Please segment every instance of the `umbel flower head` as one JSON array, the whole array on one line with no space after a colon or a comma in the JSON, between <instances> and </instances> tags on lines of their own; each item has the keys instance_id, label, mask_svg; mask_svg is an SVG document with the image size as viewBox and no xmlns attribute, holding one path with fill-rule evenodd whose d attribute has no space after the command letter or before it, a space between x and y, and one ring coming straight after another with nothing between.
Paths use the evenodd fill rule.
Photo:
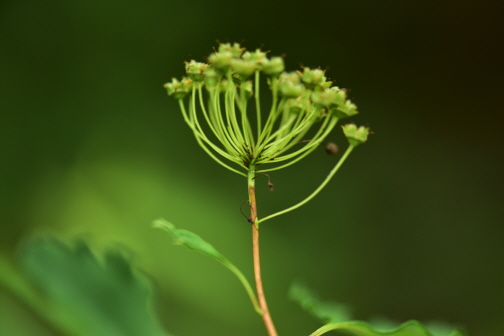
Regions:
<instances>
[{"instance_id":1,"label":"umbel flower head","mask_svg":"<svg viewBox=\"0 0 504 336\"><path fill-rule=\"evenodd\" d=\"M357 114L357 107L348 99L346 90L333 85L325 76L325 70L306 68L296 72L284 72L284 60L280 57L268 58L265 52L258 49L253 52L247 51L238 44L221 44L217 51L208 57L208 64L192 60L186 63L186 76L180 80L174 79L165 85L168 95L177 99L185 121L192 130L200 146L215 160L223 166L241 175L246 174L225 164L216 154L236 164L246 171L264 172L284 168L298 161L314 150L332 130L340 119ZM260 97L261 76L265 76L272 96L272 105L266 118L262 117ZM261 166L274 163L274 167ZM367 133L367 128L362 131Z\"/></svg>"}]
</instances>

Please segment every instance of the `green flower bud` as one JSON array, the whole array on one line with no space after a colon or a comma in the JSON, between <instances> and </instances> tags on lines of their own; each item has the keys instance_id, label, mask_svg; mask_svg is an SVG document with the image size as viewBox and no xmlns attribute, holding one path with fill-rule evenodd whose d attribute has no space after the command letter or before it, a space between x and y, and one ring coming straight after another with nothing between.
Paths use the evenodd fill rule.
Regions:
<instances>
[{"instance_id":1,"label":"green flower bud","mask_svg":"<svg viewBox=\"0 0 504 336\"><path fill-rule=\"evenodd\" d=\"M349 124L342 126L343 130L343 131L349 142L351 146L356 146L367 141L368 134L370 133L368 127L363 127L365 126L358 127L354 124Z\"/></svg>"},{"instance_id":2,"label":"green flower bud","mask_svg":"<svg viewBox=\"0 0 504 336\"><path fill-rule=\"evenodd\" d=\"M284 69L285 68L283 59L280 57L273 57L273 58L269 60L265 60L263 63L263 71L268 75L275 77L279 75Z\"/></svg>"},{"instance_id":3,"label":"green flower bud","mask_svg":"<svg viewBox=\"0 0 504 336\"><path fill-rule=\"evenodd\" d=\"M208 64L194 61L194 60L189 61L191 62L186 62L186 67L185 65L187 75L194 81L197 82L203 81L205 78L204 72L209 66Z\"/></svg>"},{"instance_id":4,"label":"green flower bud","mask_svg":"<svg viewBox=\"0 0 504 336\"><path fill-rule=\"evenodd\" d=\"M301 81L299 74L296 72L291 72L287 73L281 73L278 82L279 84L283 82L290 82L296 84L300 83Z\"/></svg>"},{"instance_id":5,"label":"green flower bud","mask_svg":"<svg viewBox=\"0 0 504 336\"><path fill-rule=\"evenodd\" d=\"M218 83L221 77L212 67L207 67L204 74L205 76L205 85L209 88L214 88Z\"/></svg>"},{"instance_id":6,"label":"green flower bud","mask_svg":"<svg viewBox=\"0 0 504 336\"><path fill-rule=\"evenodd\" d=\"M242 83L241 83L240 87L245 91L245 95L246 99L250 99L252 97L253 93L253 85L252 81L246 81Z\"/></svg>"},{"instance_id":7,"label":"green flower bud","mask_svg":"<svg viewBox=\"0 0 504 336\"><path fill-rule=\"evenodd\" d=\"M346 96L346 90L337 88L336 86L330 88L323 91L317 90L312 93L311 98L315 105L319 107L324 107L333 110L345 104Z\"/></svg>"},{"instance_id":8,"label":"green flower bud","mask_svg":"<svg viewBox=\"0 0 504 336\"><path fill-rule=\"evenodd\" d=\"M219 84L219 88L221 93L226 91L228 88L228 81L226 80L221 80Z\"/></svg>"},{"instance_id":9,"label":"green flower bud","mask_svg":"<svg viewBox=\"0 0 504 336\"><path fill-rule=\"evenodd\" d=\"M224 44L220 44L218 49L218 53L227 53L227 52L231 53L232 57L239 58L242 54L245 49L246 48L240 48L240 44L235 42L232 46L229 42Z\"/></svg>"},{"instance_id":10,"label":"green flower bud","mask_svg":"<svg viewBox=\"0 0 504 336\"><path fill-rule=\"evenodd\" d=\"M330 88L333 83L334 82L328 81L326 82L324 82L320 84L313 89L318 90L322 90L322 91L326 89Z\"/></svg>"},{"instance_id":11,"label":"green flower bud","mask_svg":"<svg viewBox=\"0 0 504 336\"><path fill-rule=\"evenodd\" d=\"M168 96L172 96L176 99L181 99L185 97L192 89L192 80L184 77L180 82L177 79L173 78L171 83L167 83L163 85L167 90Z\"/></svg>"},{"instance_id":12,"label":"green flower bud","mask_svg":"<svg viewBox=\"0 0 504 336\"><path fill-rule=\"evenodd\" d=\"M231 65L231 61L233 57L232 53L229 51L223 51L225 52L220 52L211 54L207 60L211 63L215 70L223 74L225 74L229 69Z\"/></svg>"},{"instance_id":13,"label":"green flower bud","mask_svg":"<svg viewBox=\"0 0 504 336\"><path fill-rule=\"evenodd\" d=\"M311 105L310 101L306 97L302 96L299 97L290 99L287 100L285 107L291 113L302 113L303 111L307 111Z\"/></svg>"},{"instance_id":14,"label":"green flower bud","mask_svg":"<svg viewBox=\"0 0 504 336\"><path fill-rule=\"evenodd\" d=\"M332 112L334 112L336 116L340 119L352 116L356 114L358 114L357 107L357 106L347 99L344 104L339 106L335 109L331 109Z\"/></svg>"},{"instance_id":15,"label":"green flower bud","mask_svg":"<svg viewBox=\"0 0 504 336\"><path fill-rule=\"evenodd\" d=\"M298 74L294 72L290 73L282 73L279 78L278 83L278 87L282 95L289 98L293 98L297 97L301 95L305 89L304 85L300 83L300 78Z\"/></svg>"},{"instance_id":16,"label":"green flower bud","mask_svg":"<svg viewBox=\"0 0 504 336\"><path fill-rule=\"evenodd\" d=\"M300 72L297 73L301 76L301 79L306 86L306 87L310 89L314 89L316 86L321 85L326 82L325 71L319 69L315 69L313 70L309 68L305 67L302 73Z\"/></svg>"},{"instance_id":17,"label":"green flower bud","mask_svg":"<svg viewBox=\"0 0 504 336\"><path fill-rule=\"evenodd\" d=\"M262 52L260 49L256 49L256 51L254 52L245 52L242 57L244 61L252 61L256 63L258 69L262 69L262 66L265 61L267 61L266 52Z\"/></svg>"},{"instance_id":18,"label":"green flower bud","mask_svg":"<svg viewBox=\"0 0 504 336\"><path fill-rule=\"evenodd\" d=\"M240 59L232 59L231 61L231 65L233 72L240 76L243 80L245 80L251 76L255 71L257 67L257 63L253 61L249 61Z\"/></svg>"}]
</instances>

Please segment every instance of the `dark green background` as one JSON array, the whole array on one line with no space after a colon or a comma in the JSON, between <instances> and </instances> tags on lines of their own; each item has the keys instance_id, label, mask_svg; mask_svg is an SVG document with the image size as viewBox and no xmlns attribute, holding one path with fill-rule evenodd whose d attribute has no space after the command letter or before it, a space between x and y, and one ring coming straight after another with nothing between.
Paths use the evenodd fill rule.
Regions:
<instances>
[{"instance_id":1,"label":"dark green background","mask_svg":"<svg viewBox=\"0 0 504 336\"><path fill-rule=\"evenodd\" d=\"M408 319L442 320L466 327L471 335L502 336L504 309L504 235L502 157L503 134L502 1L298 1L132 1L31 1L4 1L0 6L0 241L2 250L12 251L21 239L34 231L51 232L63 237L84 236L99 245L122 244L134 251L138 264L155 282L157 311L167 329L177 335L264 335L263 327L238 281L217 263L171 244L167 235L150 227L151 220L163 216L182 228L193 230L212 243L251 277L250 230L238 207L247 198L245 179L218 166L199 148L173 100L167 97L162 84L184 74L183 60L203 60L219 42L241 42L251 50L261 46L273 55L285 55L287 70L298 70L300 65L328 69L327 76L349 90L361 113L353 121L370 126L375 134L354 153L326 189L314 201L296 211L265 223L261 230L264 280L271 311L281 335L307 335L320 325L286 298L292 279L302 279L326 298L350 304L357 319L369 320L381 315L401 322ZM292 167L271 173L276 189L272 194L259 182L259 214L264 216L289 206L304 198L322 181L337 159L320 150ZM0 325L12 335L50 335L22 306L1 294ZM345 146L338 128L330 138Z\"/></svg>"}]
</instances>

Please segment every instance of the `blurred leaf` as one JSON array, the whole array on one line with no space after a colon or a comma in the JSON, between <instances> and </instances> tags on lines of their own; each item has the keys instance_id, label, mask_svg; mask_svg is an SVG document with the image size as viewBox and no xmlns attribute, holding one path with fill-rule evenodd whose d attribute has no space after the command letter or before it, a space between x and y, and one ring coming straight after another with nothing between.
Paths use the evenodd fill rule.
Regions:
<instances>
[{"instance_id":1,"label":"blurred leaf","mask_svg":"<svg viewBox=\"0 0 504 336\"><path fill-rule=\"evenodd\" d=\"M345 331L357 336L434 336L422 324L416 321L409 321L403 324L396 329L385 331L379 331L367 323L358 321L345 322L325 325L310 335L311 336L318 336L330 331L337 330ZM460 330L456 330L445 336L466 336Z\"/></svg>"},{"instance_id":2,"label":"blurred leaf","mask_svg":"<svg viewBox=\"0 0 504 336\"><path fill-rule=\"evenodd\" d=\"M358 336L465 336L461 331L456 330L448 334L446 327L448 325L439 323L433 324L434 328L429 332L426 327L416 321L410 321L403 324L397 328L386 328L385 325L391 325L383 323L378 327L372 326L368 323L359 321L347 321L352 317L346 305L328 301L321 301L314 292L304 285L299 283L294 283L289 290L289 297L300 304L302 308L310 313L324 322L328 323L309 336L317 336L333 330L340 330L348 332ZM439 332L443 330L443 335Z\"/></svg>"},{"instance_id":3,"label":"blurred leaf","mask_svg":"<svg viewBox=\"0 0 504 336\"><path fill-rule=\"evenodd\" d=\"M52 238L42 238L28 242L21 251L21 264L24 274L41 295L44 304L32 304L32 306L43 307L52 313L50 319L54 323L61 323L58 327L73 335L96 335L167 336L148 307L152 287L146 277L132 269L130 261L117 250L110 250L97 257L85 242L80 241L74 247L70 247Z\"/></svg>"},{"instance_id":4,"label":"blurred leaf","mask_svg":"<svg viewBox=\"0 0 504 336\"><path fill-rule=\"evenodd\" d=\"M335 323L344 321L348 321L351 317L351 313L346 305L334 302L326 301L321 301L314 292L304 285L299 283L293 283L289 290L289 297L296 302L306 311L311 313L312 315L326 323Z\"/></svg>"}]
</instances>

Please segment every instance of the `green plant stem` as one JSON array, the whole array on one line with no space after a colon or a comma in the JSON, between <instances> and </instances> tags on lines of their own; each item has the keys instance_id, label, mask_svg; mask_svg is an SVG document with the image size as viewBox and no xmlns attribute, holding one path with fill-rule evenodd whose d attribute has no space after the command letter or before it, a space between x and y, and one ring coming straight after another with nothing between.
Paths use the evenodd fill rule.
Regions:
<instances>
[{"instance_id":1,"label":"green plant stem","mask_svg":"<svg viewBox=\"0 0 504 336\"><path fill-rule=\"evenodd\" d=\"M260 306L253 290L245 276L243 275L239 269L238 269L231 263L226 259L225 261L220 260L223 265L236 275L244 287L253 305L255 310L258 314L262 316L263 312Z\"/></svg>"},{"instance_id":2,"label":"green plant stem","mask_svg":"<svg viewBox=\"0 0 504 336\"><path fill-rule=\"evenodd\" d=\"M345 152L336 165L329 174L319 187L310 195L307 198L293 206L268 216L259 221L255 224L258 225L263 222L274 217L278 216L291 211L298 208L306 203L316 196L328 183L344 162L351 152L355 146L350 145Z\"/></svg>"},{"instance_id":3,"label":"green plant stem","mask_svg":"<svg viewBox=\"0 0 504 336\"><path fill-rule=\"evenodd\" d=\"M257 120L257 139L261 133L262 126L261 123L261 117L260 96L260 71L256 69L255 76L255 95L254 93L255 99L256 110Z\"/></svg>"},{"instance_id":4,"label":"green plant stem","mask_svg":"<svg viewBox=\"0 0 504 336\"><path fill-rule=\"evenodd\" d=\"M262 316L265 326L269 336L278 336L278 335L270 314L264 292L262 281L260 266L259 236L259 231L257 213L257 209L255 191L255 164L250 164L248 176L248 189L250 209L251 216L250 220L252 228L252 238L253 256L254 276L256 285L256 289L259 305L263 313Z\"/></svg>"}]
</instances>

